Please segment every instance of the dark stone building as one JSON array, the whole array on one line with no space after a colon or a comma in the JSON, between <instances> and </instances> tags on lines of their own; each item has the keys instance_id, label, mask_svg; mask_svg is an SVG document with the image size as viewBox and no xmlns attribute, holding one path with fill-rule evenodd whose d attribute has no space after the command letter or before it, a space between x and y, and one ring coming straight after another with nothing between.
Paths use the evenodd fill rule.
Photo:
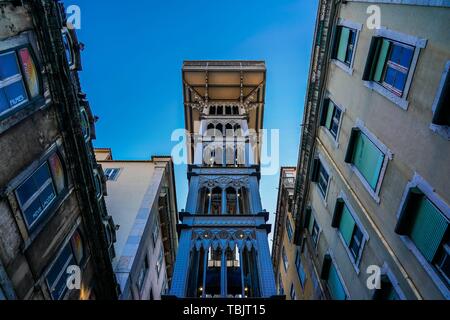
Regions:
<instances>
[{"instance_id":1,"label":"dark stone building","mask_svg":"<svg viewBox=\"0 0 450 320\"><path fill-rule=\"evenodd\" d=\"M82 46L78 41L74 30L66 26L64 8L59 1L47 0L25 1L0 1L0 299L116 299L118 294L116 281L110 261L114 256L115 226L107 212L103 197L106 193L105 181L101 167L96 162L91 141L95 136L94 124L95 120L85 95L80 88L78 73L81 69L80 52Z\"/></svg>"}]
</instances>

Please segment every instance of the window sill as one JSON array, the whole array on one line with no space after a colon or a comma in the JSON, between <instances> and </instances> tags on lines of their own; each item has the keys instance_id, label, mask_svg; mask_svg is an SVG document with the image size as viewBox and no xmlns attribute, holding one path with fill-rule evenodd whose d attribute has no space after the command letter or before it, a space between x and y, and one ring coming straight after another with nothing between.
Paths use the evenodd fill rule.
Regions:
<instances>
[{"instance_id":1,"label":"window sill","mask_svg":"<svg viewBox=\"0 0 450 320\"><path fill-rule=\"evenodd\" d=\"M6 131L17 124L30 116L39 110L44 108L48 105L44 97L41 96L21 106L12 109L6 112L0 116L0 134Z\"/></svg>"},{"instance_id":2,"label":"window sill","mask_svg":"<svg viewBox=\"0 0 450 320\"><path fill-rule=\"evenodd\" d=\"M364 81L364 85L368 88L377 92L389 100L402 109L406 111L408 109L409 103L406 99L397 96L379 84L373 81Z\"/></svg>"},{"instance_id":3,"label":"window sill","mask_svg":"<svg viewBox=\"0 0 450 320\"><path fill-rule=\"evenodd\" d=\"M349 75L353 75L353 70L352 66L349 66L342 62L338 60L334 59L330 60L337 66L345 72L349 74Z\"/></svg>"},{"instance_id":4,"label":"window sill","mask_svg":"<svg viewBox=\"0 0 450 320\"><path fill-rule=\"evenodd\" d=\"M449 141L450 141L450 127L448 126L443 126L432 124L430 126L430 130L437 134L441 136L445 139Z\"/></svg>"}]
</instances>

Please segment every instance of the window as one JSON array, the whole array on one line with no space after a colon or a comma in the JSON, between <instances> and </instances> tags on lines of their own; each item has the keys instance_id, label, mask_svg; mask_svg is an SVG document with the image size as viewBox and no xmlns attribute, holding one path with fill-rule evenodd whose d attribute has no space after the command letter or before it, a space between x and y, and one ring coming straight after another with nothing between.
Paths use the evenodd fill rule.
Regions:
<instances>
[{"instance_id":1,"label":"window","mask_svg":"<svg viewBox=\"0 0 450 320\"><path fill-rule=\"evenodd\" d=\"M283 247L282 250L282 255L283 263L285 271L289 270L288 269L289 264L288 262L288 258L286 254L285 247Z\"/></svg>"},{"instance_id":2,"label":"window","mask_svg":"<svg viewBox=\"0 0 450 320\"><path fill-rule=\"evenodd\" d=\"M380 285L380 289L376 289L373 296L373 300L401 300L401 299L398 293L395 289L391 281L386 274L381 276Z\"/></svg>"},{"instance_id":3,"label":"window","mask_svg":"<svg viewBox=\"0 0 450 320\"><path fill-rule=\"evenodd\" d=\"M284 295L284 287L283 285L281 273L280 272L278 281L279 291L279 295Z\"/></svg>"},{"instance_id":4,"label":"window","mask_svg":"<svg viewBox=\"0 0 450 320\"><path fill-rule=\"evenodd\" d=\"M147 255L146 255L142 266L139 272L138 278L137 281L137 285L140 291L141 290L142 290L146 276L148 272L149 268L148 258Z\"/></svg>"},{"instance_id":5,"label":"window","mask_svg":"<svg viewBox=\"0 0 450 320\"><path fill-rule=\"evenodd\" d=\"M362 251L363 246L365 241L365 237L360 225L355 219L348 206L343 199L337 199L336 205L332 221L332 227L337 228L344 243L347 248L353 263L358 266L361 257Z\"/></svg>"},{"instance_id":6,"label":"window","mask_svg":"<svg viewBox=\"0 0 450 320\"><path fill-rule=\"evenodd\" d=\"M76 231L69 242L65 246L50 268L46 276L46 281L51 295L54 300L62 300L68 289L67 284L67 278L70 274L67 269L69 266L76 265L80 265L80 264L84 258L84 251L82 239L78 231Z\"/></svg>"},{"instance_id":7,"label":"window","mask_svg":"<svg viewBox=\"0 0 450 320\"><path fill-rule=\"evenodd\" d=\"M116 181L119 173L120 173L120 169L118 168L106 168L104 172L106 177L108 181Z\"/></svg>"},{"instance_id":8,"label":"window","mask_svg":"<svg viewBox=\"0 0 450 320\"><path fill-rule=\"evenodd\" d=\"M291 300L296 300L296 294L293 282L291 285L290 292L290 296Z\"/></svg>"},{"instance_id":9,"label":"window","mask_svg":"<svg viewBox=\"0 0 450 320\"><path fill-rule=\"evenodd\" d=\"M315 247L317 247L318 241L319 239L320 229L318 224L310 209L307 210L306 224L305 224L311 236L312 241Z\"/></svg>"},{"instance_id":10,"label":"window","mask_svg":"<svg viewBox=\"0 0 450 320\"><path fill-rule=\"evenodd\" d=\"M291 223L288 216L286 216L286 230L288 237L289 241L292 241L293 233L293 231Z\"/></svg>"},{"instance_id":11,"label":"window","mask_svg":"<svg viewBox=\"0 0 450 320\"><path fill-rule=\"evenodd\" d=\"M90 125L89 118L87 114L86 110L83 106L80 110L81 123L81 127L83 135L86 141L89 140L91 134L90 131Z\"/></svg>"},{"instance_id":12,"label":"window","mask_svg":"<svg viewBox=\"0 0 450 320\"><path fill-rule=\"evenodd\" d=\"M99 200L101 198L103 193L102 186L102 182L99 174L97 170L94 170L94 181L96 192L96 196Z\"/></svg>"},{"instance_id":13,"label":"window","mask_svg":"<svg viewBox=\"0 0 450 320\"><path fill-rule=\"evenodd\" d=\"M374 37L371 44L368 58L363 76L363 80L372 81L377 82L397 96L402 97L404 93L406 84L411 67L413 59L415 48L414 46L409 45L382 37Z\"/></svg>"},{"instance_id":14,"label":"window","mask_svg":"<svg viewBox=\"0 0 450 320\"><path fill-rule=\"evenodd\" d=\"M152 234L153 245L155 248L159 237L159 222L157 218L156 216L154 220Z\"/></svg>"},{"instance_id":15,"label":"window","mask_svg":"<svg viewBox=\"0 0 450 320\"><path fill-rule=\"evenodd\" d=\"M65 53L68 64L70 67L74 65L75 61L75 56L73 50L73 43L71 38L68 32L67 31L63 31L62 36Z\"/></svg>"},{"instance_id":16,"label":"window","mask_svg":"<svg viewBox=\"0 0 450 320\"><path fill-rule=\"evenodd\" d=\"M164 256L164 251L162 247L161 246L158 258L156 265L156 269L158 277L160 276L160 273L162 268Z\"/></svg>"},{"instance_id":17,"label":"window","mask_svg":"<svg viewBox=\"0 0 450 320\"><path fill-rule=\"evenodd\" d=\"M445 132L444 137L450 140L450 78L449 74L450 64L450 60L446 64L444 72L442 76L438 91L433 105L432 131Z\"/></svg>"},{"instance_id":18,"label":"window","mask_svg":"<svg viewBox=\"0 0 450 320\"><path fill-rule=\"evenodd\" d=\"M301 260L301 251L299 250L297 250L295 263L300 282L303 288L304 288L305 283L306 279L306 275L304 267Z\"/></svg>"},{"instance_id":19,"label":"window","mask_svg":"<svg viewBox=\"0 0 450 320\"><path fill-rule=\"evenodd\" d=\"M432 268L442 281L447 287L447 293L450 286L449 242L449 218L437 207L435 203L423 193L421 189L415 187L408 189L405 201L395 230L398 234L403 235L408 237L414 246L415 250Z\"/></svg>"},{"instance_id":20,"label":"window","mask_svg":"<svg viewBox=\"0 0 450 320\"><path fill-rule=\"evenodd\" d=\"M343 282L333 261L331 257L328 253L324 258L321 276L322 279L326 281L327 286L331 299L336 300L347 300L348 296L344 287Z\"/></svg>"},{"instance_id":21,"label":"window","mask_svg":"<svg viewBox=\"0 0 450 320\"><path fill-rule=\"evenodd\" d=\"M342 113L341 109L336 106L330 99L325 99L323 105L322 113L321 118L321 125L328 129L328 130L335 140L337 140L339 130L341 121L341 117Z\"/></svg>"},{"instance_id":22,"label":"window","mask_svg":"<svg viewBox=\"0 0 450 320\"><path fill-rule=\"evenodd\" d=\"M333 54L333 58L340 61L348 66L351 66L353 59L356 42L357 34L357 30L348 27L342 26L337 26Z\"/></svg>"},{"instance_id":23,"label":"window","mask_svg":"<svg viewBox=\"0 0 450 320\"><path fill-rule=\"evenodd\" d=\"M38 72L31 52L29 48L25 47L1 53L0 54L0 115L6 114L6 113L27 103L40 95L40 86Z\"/></svg>"},{"instance_id":24,"label":"window","mask_svg":"<svg viewBox=\"0 0 450 320\"><path fill-rule=\"evenodd\" d=\"M319 190L321 194L324 198L326 197L329 181L329 175L327 170L319 159L314 159L313 166L312 178L311 181L313 182L317 182Z\"/></svg>"},{"instance_id":25,"label":"window","mask_svg":"<svg viewBox=\"0 0 450 320\"><path fill-rule=\"evenodd\" d=\"M352 164L358 171L363 178L367 183L372 191L376 192L378 188L378 182L379 182L385 158L385 154L380 150L376 144L369 139L367 135L358 128L353 128L352 131L348 148L345 160L348 163Z\"/></svg>"},{"instance_id":26,"label":"window","mask_svg":"<svg viewBox=\"0 0 450 320\"><path fill-rule=\"evenodd\" d=\"M65 189L66 183L64 169L60 158L58 154L54 153L16 189L16 194L24 219L29 230L33 229L44 219L50 208L60 194L62 194Z\"/></svg>"}]
</instances>

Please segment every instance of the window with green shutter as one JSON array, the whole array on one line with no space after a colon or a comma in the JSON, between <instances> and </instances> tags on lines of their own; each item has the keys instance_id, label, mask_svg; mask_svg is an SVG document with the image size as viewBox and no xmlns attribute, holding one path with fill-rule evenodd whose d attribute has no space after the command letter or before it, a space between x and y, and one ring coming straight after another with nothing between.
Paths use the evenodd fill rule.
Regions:
<instances>
[{"instance_id":1,"label":"window with green shutter","mask_svg":"<svg viewBox=\"0 0 450 320\"><path fill-rule=\"evenodd\" d=\"M395 231L397 233L409 237L411 241L420 253L433 268L450 289L450 282L449 233L449 218L417 187L409 188Z\"/></svg>"},{"instance_id":2,"label":"window with green shutter","mask_svg":"<svg viewBox=\"0 0 450 320\"><path fill-rule=\"evenodd\" d=\"M339 230L347 246L349 246L351 241L352 237L355 227L356 224L354 219L351 214L346 205L344 205L342 214L339 226Z\"/></svg>"},{"instance_id":3,"label":"window with green shutter","mask_svg":"<svg viewBox=\"0 0 450 320\"><path fill-rule=\"evenodd\" d=\"M327 282L331 297L334 300L346 300L347 298L344 287L340 279L336 268L334 264L335 263L332 263L329 272Z\"/></svg>"},{"instance_id":4,"label":"window with green shutter","mask_svg":"<svg viewBox=\"0 0 450 320\"><path fill-rule=\"evenodd\" d=\"M422 254L429 262L433 261L435 256L448 228L448 221L440 211L436 207L433 203L432 203L424 196L419 203L409 235L411 239Z\"/></svg>"},{"instance_id":5,"label":"window with green shutter","mask_svg":"<svg viewBox=\"0 0 450 320\"><path fill-rule=\"evenodd\" d=\"M377 186L384 161L385 157L384 153L364 134L360 131L354 142L352 162L373 190L376 191Z\"/></svg>"},{"instance_id":6,"label":"window with green shutter","mask_svg":"<svg viewBox=\"0 0 450 320\"><path fill-rule=\"evenodd\" d=\"M338 108L334 102L329 99L325 99L323 103L323 107L321 117L320 125L326 127L333 137L337 139L341 118L342 111Z\"/></svg>"},{"instance_id":7,"label":"window with green shutter","mask_svg":"<svg viewBox=\"0 0 450 320\"><path fill-rule=\"evenodd\" d=\"M396 95L400 97L402 96L404 91L414 54L415 48L411 46L385 38L379 37L373 37L365 69L363 76L363 80L377 82Z\"/></svg>"},{"instance_id":8,"label":"window with green shutter","mask_svg":"<svg viewBox=\"0 0 450 320\"><path fill-rule=\"evenodd\" d=\"M346 27L342 26L338 26L336 30L333 58L340 61L346 65L350 66L352 62L354 49L356 41L357 31L353 29Z\"/></svg>"}]
</instances>

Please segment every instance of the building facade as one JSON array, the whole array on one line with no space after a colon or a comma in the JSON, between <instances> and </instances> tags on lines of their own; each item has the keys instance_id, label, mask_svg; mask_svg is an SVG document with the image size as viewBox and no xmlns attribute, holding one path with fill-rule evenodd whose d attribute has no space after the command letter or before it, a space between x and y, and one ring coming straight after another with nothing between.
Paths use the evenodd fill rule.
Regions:
<instances>
[{"instance_id":1,"label":"building facade","mask_svg":"<svg viewBox=\"0 0 450 320\"><path fill-rule=\"evenodd\" d=\"M449 242L450 195L449 86L450 36L449 32L450 7L447 1L387 1L323 1L319 5L306 100L296 184L294 213L296 218L295 241L300 246L308 246L313 250L312 263L320 272L323 294L330 299L449 299ZM379 11L382 26L371 29L373 11ZM318 241L313 239L317 232L311 226L316 224L319 231Z\"/></svg>"},{"instance_id":2,"label":"building facade","mask_svg":"<svg viewBox=\"0 0 450 320\"><path fill-rule=\"evenodd\" d=\"M66 26L64 8L58 1L0 1L0 273L0 299L117 299L117 287L111 263L114 253L112 245L113 229L109 235L106 227L112 223L105 209L102 187L102 172L95 161L91 140L95 138L94 119L87 100L79 85L78 72L81 68L80 53L81 45L77 40L75 32Z\"/></svg>"},{"instance_id":3,"label":"building facade","mask_svg":"<svg viewBox=\"0 0 450 320\"><path fill-rule=\"evenodd\" d=\"M95 149L97 161L103 168L107 181L108 194L105 198L108 211L116 224L116 235L115 250L117 254L112 263L121 290L120 299L127 300L160 300L162 295L166 294L172 279L173 269L178 242L177 231L178 216L173 165L171 157L154 157L150 160L137 161L123 160L114 160L110 149Z\"/></svg>"},{"instance_id":4,"label":"building facade","mask_svg":"<svg viewBox=\"0 0 450 320\"><path fill-rule=\"evenodd\" d=\"M180 213L180 240L170 294L179 298L189 297L198 298L225 297L271 297L276 295L274 275L270 257L268 238L271 226L267 224L268 213L262 209L259 191L260 169L260 142L264 105L266 70L264 62L252 61L189 61L184 63L182 71L187 138L187 148L189 191L185 211Z\"/></svg>"},{"instance_id":5,"label":"building facade","mask_svg":"<svg viewBox=\"0 0 450 320\"><path fill-rule=\"evenodd\" d=\"M281 167L280 175L276 211L275 229L274 233L272 251L272 259L275 275L276 287L279 295L285 295L287 300L302 300L307 299L318 300L323 299L323 289L321 288L320 275L317 269L312 263L312 257L314 253L310 249L304 242L302 246L295 245L294 240L295 227L294 206L294 192L296 172L296 167ZM320 232L316 224L311 225L313 245L317 242Z\"/></svg>"}]
</instances>

